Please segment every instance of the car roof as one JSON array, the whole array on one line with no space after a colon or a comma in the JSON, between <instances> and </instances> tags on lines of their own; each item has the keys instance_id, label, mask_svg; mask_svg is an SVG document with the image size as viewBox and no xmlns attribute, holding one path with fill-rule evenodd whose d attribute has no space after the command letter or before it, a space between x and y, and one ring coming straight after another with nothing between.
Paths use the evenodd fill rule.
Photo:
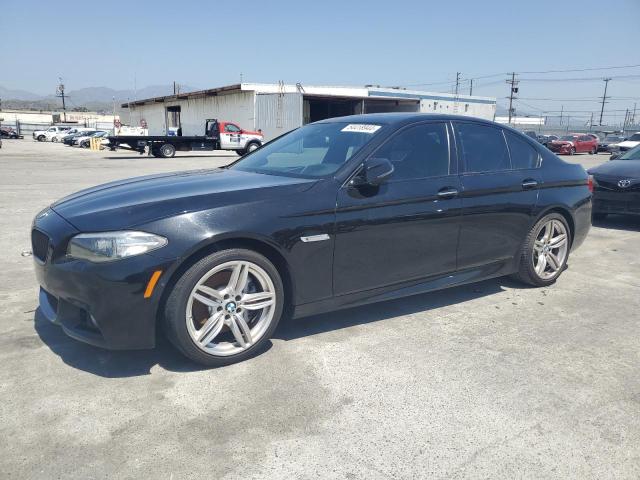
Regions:
<instances>
[{"instance_id":1,"label":"car roof","mask_svg":"<svg viewBox=\"0 0 640 480\"><path fill-rule=\"evenodd\" d=\"M335 117L318 121L313 123L335 123L339 122L358 123L372 123L389 125L411 123L426 120L437 120L448 121L452 120L471 121L489 124L494 124L494 122L474 117L458 115L426 113L410 113L394 112L392 113L377 113L353 115L340 117Z\"/></svg>"}]
</instances>

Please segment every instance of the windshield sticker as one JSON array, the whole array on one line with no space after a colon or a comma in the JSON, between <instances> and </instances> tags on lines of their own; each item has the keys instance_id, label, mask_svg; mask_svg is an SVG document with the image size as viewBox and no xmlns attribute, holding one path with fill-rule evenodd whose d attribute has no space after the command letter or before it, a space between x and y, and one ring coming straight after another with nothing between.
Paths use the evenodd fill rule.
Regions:
<instances>
[{"instance_id":1,"label":"windshield sticker","mask_svg":"<svg viewBox=\"0 0 640 480\"><path fill-rule=\"evenodd\" d=\"M375 133L375 132L382 127L380 125L366 124L349 124L340 131L345 132L355 132L371 134Z\"/></svg>"}]
</instances>

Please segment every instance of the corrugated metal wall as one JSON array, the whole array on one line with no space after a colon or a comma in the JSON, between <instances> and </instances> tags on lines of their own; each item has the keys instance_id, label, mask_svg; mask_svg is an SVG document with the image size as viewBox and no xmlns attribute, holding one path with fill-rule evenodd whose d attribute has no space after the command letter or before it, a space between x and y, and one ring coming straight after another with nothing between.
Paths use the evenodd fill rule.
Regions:
<instances>
[{"instance_id":1,"label":"corrugated metal wall","mask_svg":"<svg viewBox=\"0 0 640 480\"><path fill-rule=\"evenodd\" d=\"M209 97L202 97L148 104L140 106L132 106L131 124L137 126L143 117L147 122L150 135L166 135L166 124L165 113L166 107L179 105L182 109L180 114L183 136L204 135L205 119L215 118L236 123L242 128L249 129L254 128L253 92L244 91ZM124 123L130 123L125 113L122 119Z\"/></svg>"},{"instance_id":2,"label":"corrugated metal wall","mask_svg":"<svg viewBox=\"0 0 640 480\"><path fill-rule=\"evenodd\" d=\"M272 139L295 128L301 127L303 123L302 110L302 94L298 93L287 93L283 94L256 94L255 101L255 129L262 129L264 136L267 141Z\"/></svg>"}]
</instances>

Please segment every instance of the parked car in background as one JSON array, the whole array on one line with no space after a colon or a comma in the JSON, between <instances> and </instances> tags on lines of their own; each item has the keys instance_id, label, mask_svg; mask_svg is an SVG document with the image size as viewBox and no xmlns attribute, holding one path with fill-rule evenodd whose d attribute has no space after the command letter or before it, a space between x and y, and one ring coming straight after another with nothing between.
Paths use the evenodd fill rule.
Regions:
<instances>
[{"instance_id":1,"label":"parked car in background","mask_svg":"<svg viewBox=\"0 0 640 480\"><path fill-rule=\"evenodd\" d=\"M90 142L91 138L103 138L110 134L106 131L98 131L90 135L83 136L77 137L74 141L74 145L77 145L82 148L90 148Z\"/></svg>"},{"instance_id":2,"label":"parked car in background","mask_svg":"<svg viewBox=\"0 0 640 480\"><path fill-rule=\"evenodd\" d=\"M538 141L539 137L537 133L534 131L524 131L523 133L528 136L534 140Z\"/></svg>"},{"instance_id":3,"label":"parked car in background","mask_svg":"<svg viewBox=\"0 0 640 480\"><path fill-rule=\"evenodd\" d=\"M91 130L91 128L79 127L73 127L65 131L62 131L52 136L51 141L54 142L62 142L64 137L68 135L73 135L82 131L86 131Z\"/></svg>"},{"instance_id":4,"label":"parked car in background","mask_svg":"<svg viewBox=\"0 0 640 480\"><path fill-rule=\"evenodd\" d=\"M52 126L44 130L37 130L32 133L33 139L39 141L51 141L56 134L69 131L73 127L67 126Z\"/></svg>"},{"instance_id":5,"label":"parked car in background","mask_svg":"<svg viewBox=\"0 0 640 480\"><path fill-rule=\"evenodd\" d=\"M622 155L626 152L640 145L640 132L636 132L629 137L624 141L614 145L610 145L609 150L612 155L611 159L614 159Z\"/></svg>"},{"instance_id":6,"label":"parked car in background","mask_svg":"<svg viewBox=\"0 0 640 480\"><path fill-rule=\"evenodd\" d=\"M160 325L173 344L186 356L210 367L242 361L262 349L286 311L295 318L512 274L528 285L543 287L553 284L565 269L570 252L583 243L591 224L591 193L586 172L580 165L564 162L534 140L509 127L470 117L416 114L371 114L328 119L290 131L224 168L154 175L117 181L75 193L51 205L34 218L31 235L34 263L40 288L40 312L74 338L108 349L153 348Z\"/></svg>"},{"instance_id":7,"label":"parked car in background","mask_svg":"<svg viewBox=\"0 0 640 480\"><path fill-rule=\"evenodd\" d=\"M625 137L618 135L608 135L598 144L598 152L606 152L610 153L610 147L611 147L625 141L626 139Z\"/></svg>"},{"instance_id":8,"label":"parked car in background","mask_svg":"<svg viewBox=\"0 0 640 480\"><path fill-rule=\"evenodd\" d=\"M576 153L589 153L593 154L597 153L598 141L592 136L584 134L570 134L562 136L557 140L550 142L547 146L553 153L572 155Z\"/></svg>"},{"instance_id":9,"label":"parked car in background","mask_svg":"<svg viewBox=\"0 0 640 480\"><path fill-rule=\"evenodd\" d=\"M541 135L538 137L538 141L545 146L548 146L549 143L555 140L557 140L560 138L556 135Z\"/></svg>"},{"instance_id":10,"label":"parked car in background","mask_svg":"<svg viewBox=\"0 0 640 480\"><path fill-rule=\"evenodd\" d=\"M0 127L0 138L4 138L15 139L19 136L17 132L11 127Z\"/></svg>"},{"instance_id":11,"label":"parked car in background","mask_svg":"<svg viewBox=\"0 0 640 480\"><path fill-rule=\"evenodd\" d=\"M69 146L73 146L75 139L82 136L88 136L93 134L97 132L97 130L93 129L89 129L72 134L64 136L63 138L63 142L64 144Z\"/></svg>"},{"instance_id":12,"label":"parked car in background","mask_svg":"<svg viewBox=\"0 0 640 480\"><path fill-rule=\"evenodd\" d=\"M594 188L593 197L593 219L602 219L609 214L629 214L640 215L640 145L628 151L614 160L593 168L587 172L591 175Z\"/></svg>"}]
</instances>

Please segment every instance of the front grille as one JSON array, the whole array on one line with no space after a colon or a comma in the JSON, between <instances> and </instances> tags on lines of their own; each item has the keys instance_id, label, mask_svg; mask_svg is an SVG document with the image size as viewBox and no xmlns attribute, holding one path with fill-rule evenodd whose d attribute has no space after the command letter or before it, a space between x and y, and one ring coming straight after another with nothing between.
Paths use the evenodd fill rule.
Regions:
<instances>
[{"instance_id":1,"label":"front grille","mask_svg":"<svg viewBox=\"0 0 640 480\"><path fill-rule=\"evenodd\" d=\"M49 243L49 237L44 233L34 228L31 235L32 245L32 251L34 256L41 261L44 262L46 261L48 251Z\"/></svg>"},{"instance_id":2,"label":"front grille","mask_svg":"<svg viewBox=\"0 0 640 480\"><path fill-rule=\"evenodd\" d=\"M596 181L600 189L606 190L610 190L622 192L636 191L640 190L640 183L636 180L632 180L632 184L626 187L621 187L618 185L618 181L624 179L622 178L619 179L596 177Z\"/></svg>"}]
</instances>

